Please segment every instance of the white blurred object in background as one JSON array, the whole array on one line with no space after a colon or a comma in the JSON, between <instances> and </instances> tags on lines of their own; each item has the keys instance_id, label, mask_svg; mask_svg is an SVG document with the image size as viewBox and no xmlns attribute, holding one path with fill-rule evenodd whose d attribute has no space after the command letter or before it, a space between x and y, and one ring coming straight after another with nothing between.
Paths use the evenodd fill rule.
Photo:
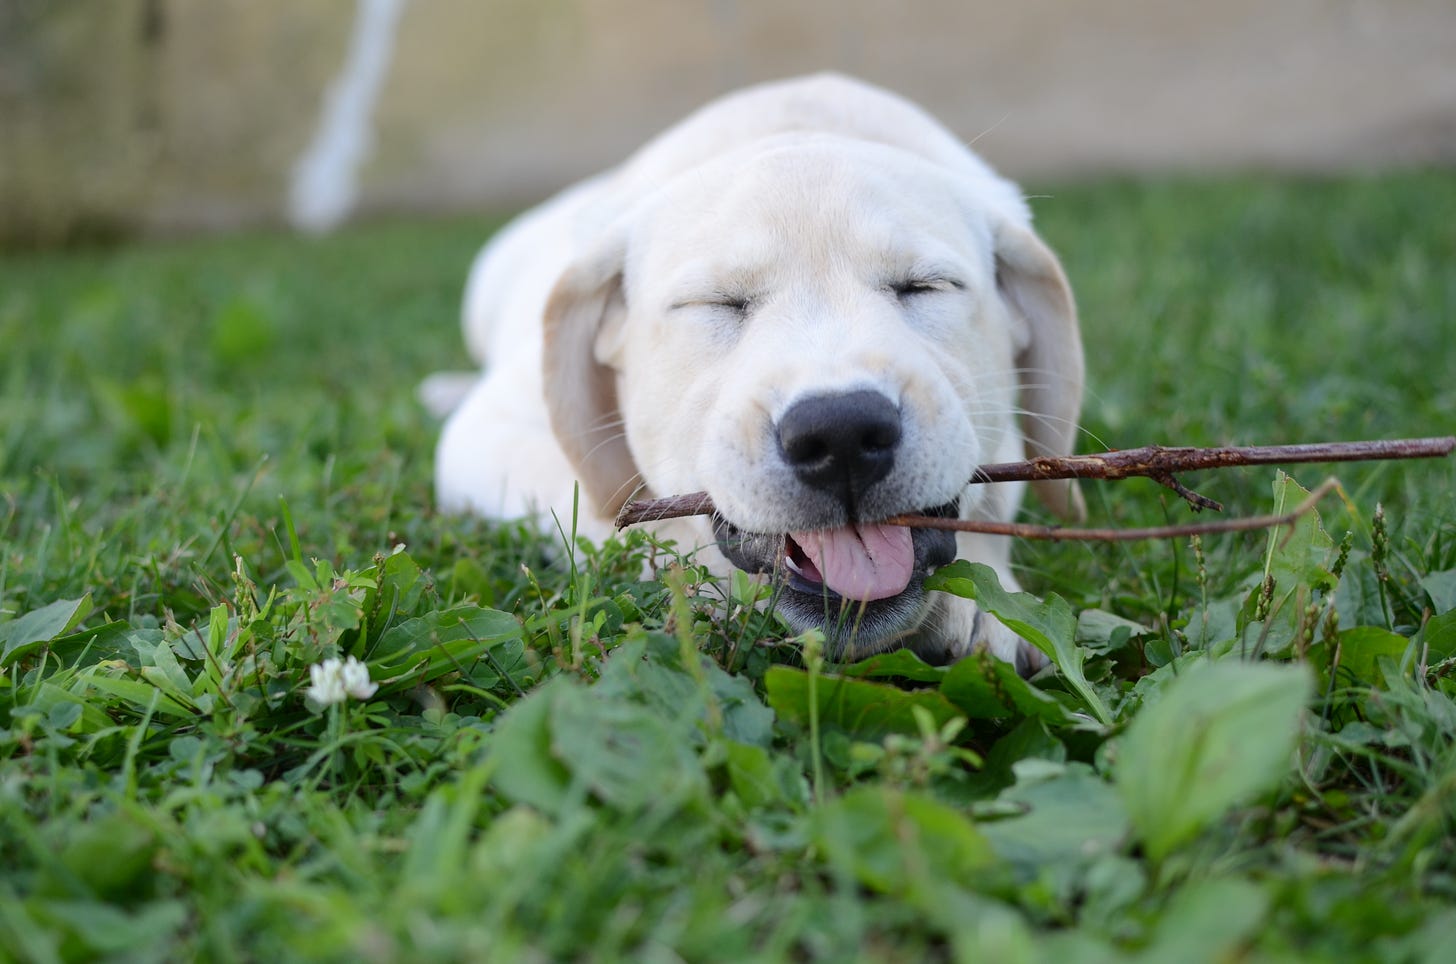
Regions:
<instances>
[{"instance_id":1,"label":"white blurred object in background","mask_svg":"<svg viewBox=\"0 0 1456 964\"><path fill-rule=\"evenodd\" d=\"M327 93L323 112L311 143L294 168L289 197L289 218L294 227L317 234L331 230L346 220L357 198L358 174L372 147L371 115L393 51L397 25L407 0L359 0L352 36L344 66Z\"/></svg>"}]
</instances>

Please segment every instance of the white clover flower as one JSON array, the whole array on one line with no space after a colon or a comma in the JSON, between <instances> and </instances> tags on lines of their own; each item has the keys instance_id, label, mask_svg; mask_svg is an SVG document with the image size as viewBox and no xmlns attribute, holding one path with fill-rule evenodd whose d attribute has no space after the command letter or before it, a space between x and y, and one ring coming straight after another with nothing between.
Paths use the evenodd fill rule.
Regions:
<instances>
[{"instance_id":1,"label":"white clover flower","mask_svg":"<svg viewBox=\"0 0 1456 964\"><path fill-rule=\"evenodd\" d=\"M316 703L326 706L342 702L347 698L342 682L341 674L342 664L338 659L330 658L321 663L310 666L311 685L304 694Z\"/></svg>"},{"instance_id":2,"label":"white clover flower","mask_svg":"<svg viewBox=\"0 0 1456 964\"><path fill-rule=\"evenodd\" d=\"M341 674L344 689L347 694L360 701L367 700L377 691L378 685L372 682L367 665L351 656L346 659L342 667Z\"/></svg>"},{"instance_id":3,"label":"white clover flower","mask_svg":"<svg viewBox=\"0 0 1456 964\"><path fill-rule=\"evenodd\" d=\"M304 694L320 705L326 706L343 702L350 697L365 701L377 691L378 686L370 681L368 666L351 656L342 661L336 658L329 658L310 667L311 685Z\"/></svg>"}]
</instances>

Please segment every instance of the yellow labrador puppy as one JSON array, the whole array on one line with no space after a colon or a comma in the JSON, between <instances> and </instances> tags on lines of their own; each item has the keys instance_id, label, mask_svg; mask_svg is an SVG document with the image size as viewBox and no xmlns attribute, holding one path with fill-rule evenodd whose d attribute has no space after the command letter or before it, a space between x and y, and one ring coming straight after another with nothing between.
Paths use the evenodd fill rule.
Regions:
<instances>
[{"instance_id":1,"label":"yellow labrador puppy","mask_svg":"<svg viewBox=\"0 0 1456 964\"><path fill-rule=\"evenodd\" d=\"M574 486L581 485L581 531L600 538L627 497L708 490L720 514L660 524L659 529L724 573L734 566L778 581L778 610L797 628L820 627L841 659L904 646L941 663L983 647L1029 671L1041 655L966 600L921 589L926 574L957 557L986 562L1014 589L1006 539L886 526L878 520L906 511L1008 521L1022 498L1021 485L967 486L977 465L1071 451L1082 394L1083 357L1073 300L1059 263L1035 234L1022 195L918 107L887 92L841 76L824 75L753 87L713 102L645 146L619 168L577 185L508 226L480 253L469 278L464 315L466 345L485 367L448 418L437 450L437 491L441 507L493 517L571 517ZM1080 516L1082 500L1070 482L1045 482L1035 492L1062 517Z\"/></svg>"}]
</instances>

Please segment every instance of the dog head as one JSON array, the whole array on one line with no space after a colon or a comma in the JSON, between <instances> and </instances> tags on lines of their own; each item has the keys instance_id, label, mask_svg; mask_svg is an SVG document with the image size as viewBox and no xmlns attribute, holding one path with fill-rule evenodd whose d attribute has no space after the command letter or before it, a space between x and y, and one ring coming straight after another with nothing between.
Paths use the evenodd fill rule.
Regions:
<instances>
[{"instance_id":1,"label":"dog head","mask_svg":"<svg viewBox=\"0 0 1456 964\"><path fill-rule=\"evenodd\" d=\"M951 169L891 146L828 135L786 135L728 154L669 181L619 217L594 250L571 266L556 285L547 309L544 369L552 425L595 506L608 516L641 485L657 495L707 489L718 509L714 535L725 555L741 569L775 573L782 585L779 607L797 627L820 626L831 640L857 654L883 648L915 630L927 611L920 584L924 575L955 556L955 540L947 533L879 525L888 516L909 511L971 516L986 511L986 487L966 484L980 464L1071 452L1081 396L1084 364L1071 293L1056 259L1032 231L1006 181ZM1082 502L1071 482L1042 482L1035 491L1060 516L1079 516Z\"/></svg>"}]
</instances>

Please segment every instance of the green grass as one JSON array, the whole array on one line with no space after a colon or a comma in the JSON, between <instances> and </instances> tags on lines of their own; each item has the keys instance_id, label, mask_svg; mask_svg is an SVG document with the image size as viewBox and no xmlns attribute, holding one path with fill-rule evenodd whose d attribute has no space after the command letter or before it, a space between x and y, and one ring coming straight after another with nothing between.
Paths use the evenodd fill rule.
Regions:
<instances>
[{"instance_id":1,"label":"green grass","mask_svg":"<svg viewBox=\"0 0 1456 964\"><path fill-rule=\"evenodd\" d=\"M719 585L637 534L602 548L436 515L431 508L432 425L411 394L426 372L461 365L456 304L469 259L491 225L462 221L366 227L322 242L263 236L9 257L0 276L0 960L168 959L509 960L577 958L651 960L1437 960L1456 936L1456 528L1452 462L1339 467L1344 491L1286 541L1258 534L1128 545L1021 545L1016 558L1033 596L1008 596L979 569L946 570L941 587L973 595L1053 653L1059 669L1027 685L994 664L970 659L947 672L901 656L837 668L753 607L753 585ZM1086 445L1266 443L1448 434L1456 423L1456 177L1417 174L1311 183L1256 179L1076 185L1036 201L1039 220L1079 292L1090 365ZM1094 522L1131 526L1187 517L1187 509L1151 482L1086 484ZM379 692L324 709L304 700L311 664L348 654L367 661ZM1247 469L1184 480L1243 515L1274 508L1277 473ZM1294 474L1311 488L1326 470L1301 466Z\"/></svg>"}]
</instances>

